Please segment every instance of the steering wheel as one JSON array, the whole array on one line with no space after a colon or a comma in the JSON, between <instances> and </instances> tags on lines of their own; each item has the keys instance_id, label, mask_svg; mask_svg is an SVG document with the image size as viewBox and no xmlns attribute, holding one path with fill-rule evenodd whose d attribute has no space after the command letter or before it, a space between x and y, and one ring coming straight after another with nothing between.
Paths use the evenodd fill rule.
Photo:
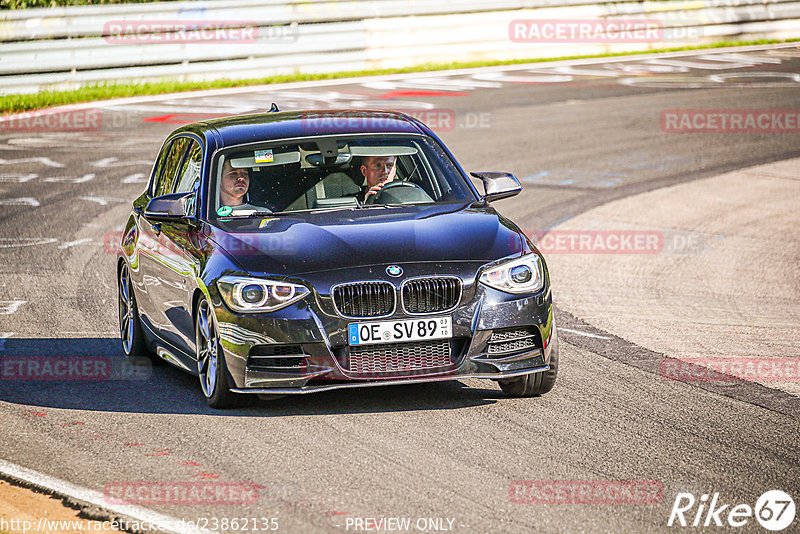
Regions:
<instances>
[{"instance_id":1,"label":"steering wheel","mask_svg":"<svg viewBox=\"0 0 800 534\"><path fill-rule=\"evenodd\" d=\"M403 187L417 189L423 192L425 192L423 188L412 182L396 180L386 184L375 194L370 196L365 200L364 205L370 205L376 203L379 197L383 195L383 193L390 189L403 188Z\"/></svg>"}]
</instances>

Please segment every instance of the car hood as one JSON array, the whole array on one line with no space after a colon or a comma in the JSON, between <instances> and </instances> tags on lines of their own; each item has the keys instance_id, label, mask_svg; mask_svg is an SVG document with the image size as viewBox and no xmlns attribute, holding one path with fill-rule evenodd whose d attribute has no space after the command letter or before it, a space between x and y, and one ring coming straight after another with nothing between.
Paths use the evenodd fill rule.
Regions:
<instances>
[{"instance_id":1,"label":"car hood","mask_svg":"<svg viewBox=\"0 0 800 534\"><path fill-rule=\"evenodd\" d=\"M519 252L523 246L521 234L517 227L488 206L442 204L433 206L410 206L316 212L249 219L219 221L209 237L233 257L251 274L298 275L320 271L379 264L397 264L413 262L478 261L488 262Z\"/></svg>"}]
</instances>

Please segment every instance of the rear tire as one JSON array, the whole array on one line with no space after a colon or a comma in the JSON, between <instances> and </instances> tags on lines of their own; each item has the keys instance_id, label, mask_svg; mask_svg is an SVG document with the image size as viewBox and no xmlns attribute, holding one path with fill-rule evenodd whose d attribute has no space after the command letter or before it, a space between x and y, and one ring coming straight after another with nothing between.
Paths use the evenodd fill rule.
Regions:
<instances>
[{"instance_id":1,"label":"rear tire","mask_svg":"<svg viewBox=\"0 0 800 534\"><path fill-rule=\"evenodd\" d=\"M556 381L558 370L558 339L555 330L553 330L551 345L550 369L546 371L537 373L529 374L518 378L498 381L503 392L507 395L513 397L526 397L543 395L552 389Z\"/></svg>"},{"instance_id":2,"label":"rear tire","mask_svg":"<svg viewBox=\"0 0 800 534\"><path fill-rule=\"evenodd\" d=\"M209 406L216 409L232 408L239 405L241 396L231 392L232 379L229 374L224 359L224 352L220 344L220 338L213 310L204 296L198 303L195 324L196 357L201 388Z\"/></svg>"}]
</instances>

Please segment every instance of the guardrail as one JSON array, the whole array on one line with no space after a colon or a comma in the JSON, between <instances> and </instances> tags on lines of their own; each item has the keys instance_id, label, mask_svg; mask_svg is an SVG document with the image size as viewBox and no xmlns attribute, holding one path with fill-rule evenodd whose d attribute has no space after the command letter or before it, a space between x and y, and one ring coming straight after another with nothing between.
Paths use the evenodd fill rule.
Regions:
<instances>
[{"instance_id":1,"label":"guardrail","mask_svg":"<svg viewBox=\"0 0 800 534\"><path fill-rule=\"evenodd\" d=\"M800 0L662 0L658 1L516 0L367 0L340 2L325 0L224 0L211 3L181 2L71 7L0 12L0 94L35 92L44 89L64 89L100 82L164 80L203 80L223 78L253 78L292 73L314 73L400 67L420 64L489 59L521 59L642 50L709 43L724 40L787 39L800 37ZM647 39L611 40L606 43L577 38L571 42L515 39L510 23L521 20L586 22L593 21L628 23L635 20L659 26L659 33Z\"/></svg>"}]
</instances>

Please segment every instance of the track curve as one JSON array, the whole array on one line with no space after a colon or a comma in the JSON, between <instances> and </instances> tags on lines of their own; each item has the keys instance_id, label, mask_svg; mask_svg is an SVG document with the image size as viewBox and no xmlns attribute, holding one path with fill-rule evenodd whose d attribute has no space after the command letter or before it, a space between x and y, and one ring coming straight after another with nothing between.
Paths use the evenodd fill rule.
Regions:
<instances>
[{"instance_id":1,"label":"track curve","mask_svg":"<svg viewBox=\"0 0 800 534\"><path fill-rule=\"evenodd\" d=\"M135 377L122 365L117 330L113 256L107 253L164 137L178 124L210 116L266 110L274 100L283 108L320 107L394 108L414 112L439 132L466 169L514 171L523 181L523 194L498 204L498 209L535 234L609 202L738 169L800 156L800 133L671 133L661 120L669 110L800 109L800 91L783 73L800 73L800 51L793 45L556 63L218 91L74 106L61 111L60 123L6 121L0 131L0 350L3 359L62 355L110 356L116 363L114 380L60 382L0 380L0 458L100 491L130 483L215 481L259 485L255 501L207 506L155 502L149 508L179 518L277 517L282 532L332 532L352 530L354 519L396 517L426 519L424 532L439 524L458 532L663 532L676 494L718 491L726 502L754 502L764 490L780 489L800 498L797 396L763 386L757 393L790 407L779 411L741 395L665 380L636 361L659 356L574 312L560 311L562 369L554 391L538 399L507 399L495 385L474 381L337 392L263 402L221 414L206 408L195 379L165 365ZM518 480L646 480L662 486L662 498L648 504L526 504L512 492ZM581 264L558 281L574 291ZM559 75L558 82L529 84L542 74ZM797 333L786 345L797 348Z\"/></svg>"}]
</instances>

